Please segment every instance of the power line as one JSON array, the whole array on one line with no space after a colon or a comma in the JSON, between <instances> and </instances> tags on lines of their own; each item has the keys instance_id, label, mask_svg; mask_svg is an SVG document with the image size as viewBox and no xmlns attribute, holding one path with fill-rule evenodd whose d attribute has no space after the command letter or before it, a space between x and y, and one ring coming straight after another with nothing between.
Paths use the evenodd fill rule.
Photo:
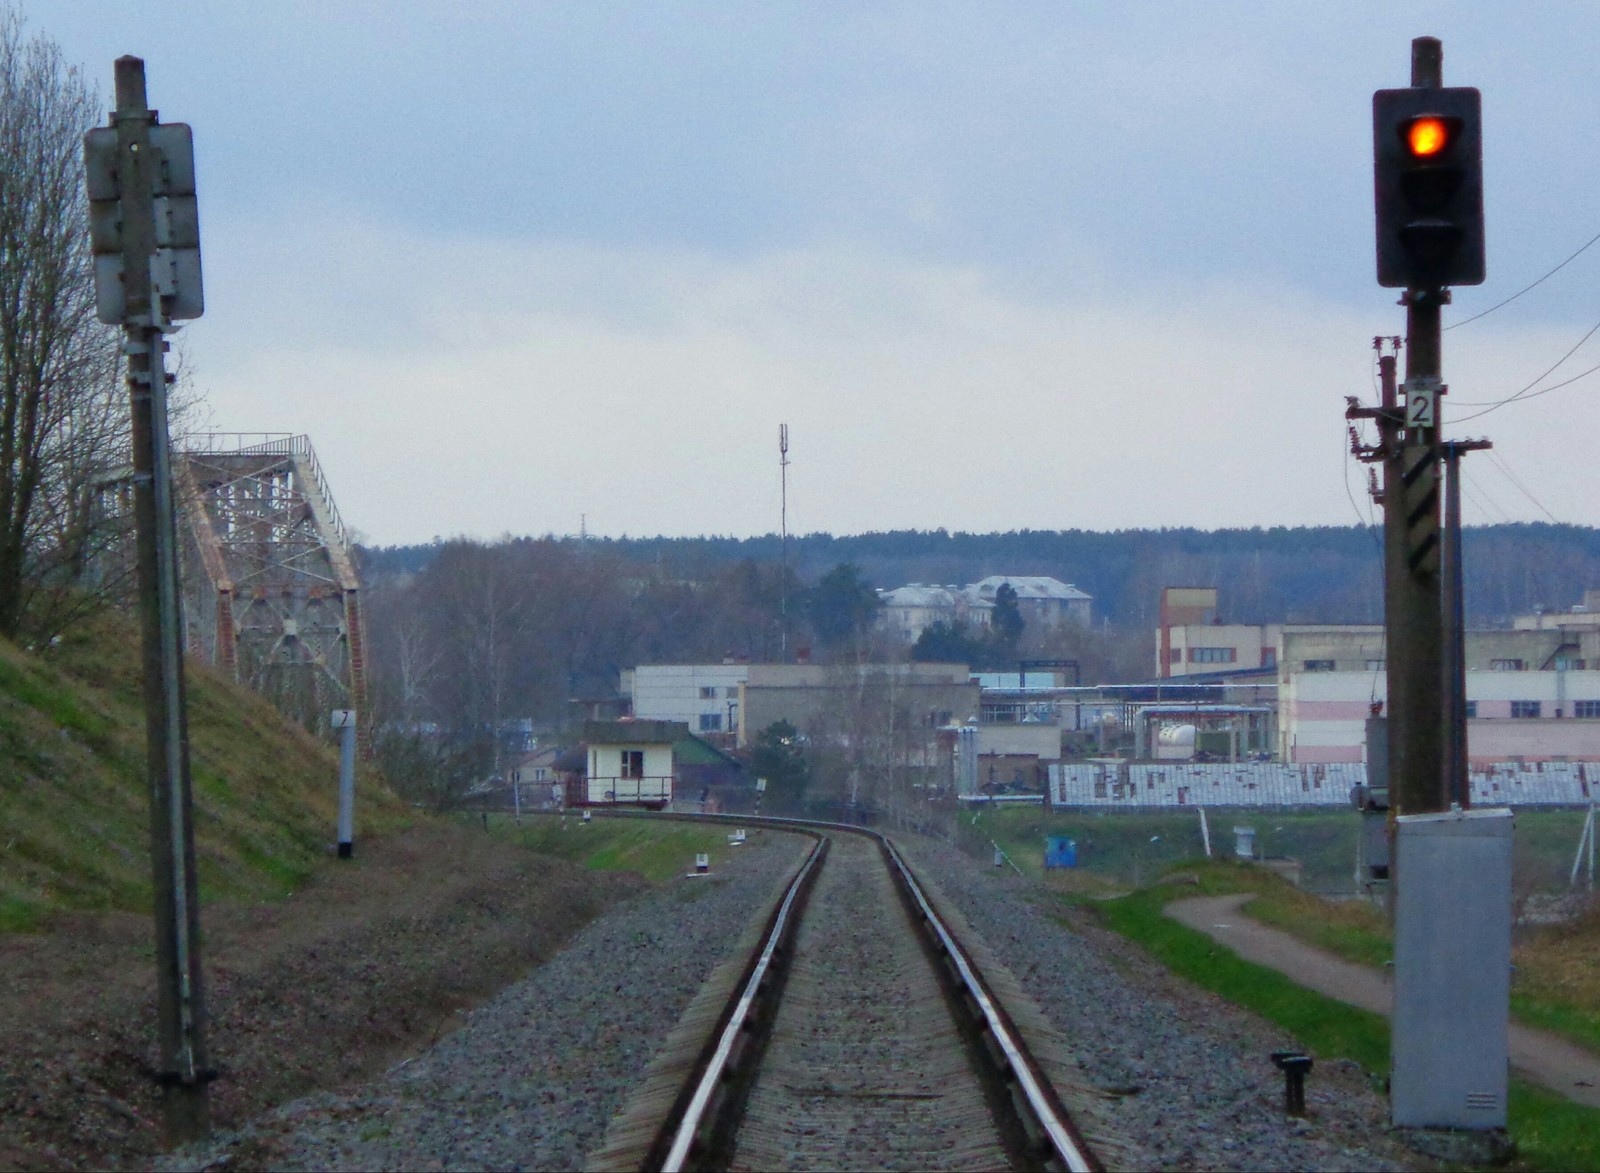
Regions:
<instances>
[{"instance_id":1,"label":"power line","mask_svg":"<svg viewBox=\"0 0 1600 1173\"><path fill-rule=\"evenodd\" d=\"M1521 400L1528 400L1568 386L1600 370L1600 363L1567 379L1534 392L1520 395ZM1488 411L1512 401L1508 399L1494 404ZM1470 415L1453 422L1459 422L1476 418L1476 415ZM1461 406L1477 406L1477 404L1465 403ZM1477 415L1486 414L1486 412L1481 412Z\"/></svg>"},{"instance_id":2,"label":"power line","mask_svg":"<svg viewBox=\"0 0 1600 1173\"><path fill-rule=\"evenodd\" d=\"M1464 473L1462 485L1465 493L1492 523L1491 514L1498 514L1501 522L1510 522L1510 516L1498 503L1485 486L1480 486L1473 476Z\"/></svg>"},{"instance_id":3,"label":"power line","mask_svg":"<svg viewBox=\"0 0 1600 1173\"><path fill-rule=\"evenodd\" d=\"M1568 385L1600 369L1600 365L1593 367L1558 384L1533 392L1535 387L1562 365L1600 329L1600 321L1597 321L1564 355L1541 374L1515 393L1497 401L1464 402L1460 406L1483 407L1483 410L1451 420L1457 424L1478 418L1509 404L1525 398L1533 398Z\"/></svg>"},{"instance_id":4,"label":"power line","mask_svg":"<svg viewBox=\"0 0 1600 1173\"><path fill-rule=\"evenodd\" d=\"M1527 286L1493 306L1473 316L1445 328L1446 332L1478 320L1504 307L1539 285L1559 271L1593 245L1600 240L1600 234L1596 234L1574 252L1549 271Z\"/></svg>"},{"instance_id":5,"label":"power line","mask_svg":"<svg viewBox=\"0 0 1600 1173\"><path fill-rule=\"evenodd\" d=\"M1519 491L1554 523L1559 524L1558 520L1550 510L1543 505L1511 470L1504 460L1491 450L1489 456L1491 461Z\"/></svg>"}]
</instances>

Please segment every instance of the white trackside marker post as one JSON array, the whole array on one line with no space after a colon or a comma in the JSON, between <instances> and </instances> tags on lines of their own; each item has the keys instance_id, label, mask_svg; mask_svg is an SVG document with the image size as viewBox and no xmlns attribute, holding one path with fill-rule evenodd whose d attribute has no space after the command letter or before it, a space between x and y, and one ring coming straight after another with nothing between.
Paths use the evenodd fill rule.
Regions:
<instances>
[{"instance_id":1,"label":"white trackside marker post","mask_svg":"<svg viewBox=\"0 0 1600 1173\"><path fill-rule=\"evenodd\" d=\"M338 840L337 851L339 858L351 858L353 854L353 822L354 774L356 739L356 715L354 710L333 710L331 714L331 726L341 730L340 782L337 832Z\"/></svg>"}]
</instances>

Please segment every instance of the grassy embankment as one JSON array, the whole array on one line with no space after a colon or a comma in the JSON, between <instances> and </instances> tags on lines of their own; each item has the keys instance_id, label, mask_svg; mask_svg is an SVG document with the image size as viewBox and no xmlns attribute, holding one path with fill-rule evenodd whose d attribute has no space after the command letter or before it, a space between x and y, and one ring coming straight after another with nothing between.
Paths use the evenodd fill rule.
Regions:
<instances>
[{"instance_id":1,"label":"grassy embankment","mask_svg":"<svg viewBox=\"0 0 1600 1173\"><path fill-rule=\"evenodd\" d=\"M105 618L39 654L0 642L0 931L28 931L55 911L146 911L150 908L149 823L138 633L118 618ZM334 833L338 765L336 752L281 717L264 699L192 663L187 678L197 854L202 895L206 899L269 899L292 892L325 856ZM357 835L385 833L409 821L411 813L382 786L358 782Z\"/></svg>"},{"instance_id":2,"label":"grassy embankment","mask_svg":"<svg viewBox=\"0 0 1600 1173\"><path fill-rule=\"evenodd\" d=\"M1035 810L1000 811L967 825L968 839L999 842L1022 869L1042 876L1042 837L1049 832L1075 836L1085 868L1075 874L1051 873L1050 882L1068 899L1087 903L1109 927L1141 943L1170 969L1286 1028L1317 1055L1349 1057L1375 1073L1389 1069L1387 1021L1298 987L1278 973L1244 961L1209 938L1161 915L1167 902L1188 895L1254 891L1248 914L1354 963L1377 966L1393 956L1388 924L1373 908L1357 901L1332 902L1293 886L1265 869L1192 859L1200 840L1196 815L1059 816ZM1600 1052L1600 911L1592 911L1574 923L1518 931L1512 1009L1519 1021L1552 1030ZM1512 1081L1509 1121L1527 1169L1600 1169L1600 1114L1519 1080ZM1346 877L1353 857L1354 820L1346 814L1259 816L1243 813L1212 818L1213 848L1231 847L1233 824L1256 825L1258 839L1275 836L1286 854L1304 850L1306 876L1328 878L1341 855ZM1519 892L1548 888L1563 880L1582 816L1569 812L1527 812L1518 815L1516 858ZM1196 882L1126 888L1135 871L1147 879L1177 864Z\"/></svg>"},{"instance_id":3,"label":"grassy embankment","mask_svg":"<svg viewBox=\"0 0 1600 1173\"><path fill-rule=\"evenodd\" d=\"M108 617L39 654L0 640L0 932L35 930L55 911L144 912L150 910L149 822L138 632L122 619ZM273 900L300 888L329 854L337 812L337 752L282 717L262 698L191 662L188 673L195 830L202 897L207 900ZM516 831L509 837L536 852L607 870L636 872L654 884L691 868L696 852L712 852L713 865L729 851L724 831L685 824L596 819L592 824L531 817L520 830L496 815L496 827ZM374 775L358 777L356 839L384 835L427 820L390 794Z\"/></svg>"}]
</instances>

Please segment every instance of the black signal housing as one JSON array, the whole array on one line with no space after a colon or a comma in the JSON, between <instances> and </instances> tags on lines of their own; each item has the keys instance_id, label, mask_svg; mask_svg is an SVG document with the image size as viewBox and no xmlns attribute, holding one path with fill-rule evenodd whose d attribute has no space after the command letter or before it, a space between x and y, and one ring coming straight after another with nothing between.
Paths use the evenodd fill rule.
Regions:
<instances>
[{"instance_id":1,"label":"black signal housing","mask_svg":"<svg viewBox=\"0 0 1600 1173\"><path fill-rule=\"evenodd\" d=\"M1379 90L1373 94L1375 199L1378 284L1385 287L1426 288L1482 284L1485 274L1480 91L1472 87L1426 88Z\"/></svg>"}]
</instances>

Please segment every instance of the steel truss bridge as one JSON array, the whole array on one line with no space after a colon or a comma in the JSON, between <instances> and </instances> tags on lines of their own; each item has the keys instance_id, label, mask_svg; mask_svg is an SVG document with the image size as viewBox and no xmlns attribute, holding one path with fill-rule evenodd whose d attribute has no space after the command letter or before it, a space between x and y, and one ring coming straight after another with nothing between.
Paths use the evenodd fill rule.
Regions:
<instances>
[{"instance_id":1,"label":"steel truss bridge","mask_svg":"<svg viewBox=\"0 0 1600 1173\"><path fill-rule=\"evenodd\" d=\"M325 727L332 709L353 709L365 715L366 669L360 586L347 534L307 436L261 433L210 433L190 437L172 461L179 510L186 644L191 654L218 667L272 699L279 708L313 728Z\"/></svg>"}]
</instances>

